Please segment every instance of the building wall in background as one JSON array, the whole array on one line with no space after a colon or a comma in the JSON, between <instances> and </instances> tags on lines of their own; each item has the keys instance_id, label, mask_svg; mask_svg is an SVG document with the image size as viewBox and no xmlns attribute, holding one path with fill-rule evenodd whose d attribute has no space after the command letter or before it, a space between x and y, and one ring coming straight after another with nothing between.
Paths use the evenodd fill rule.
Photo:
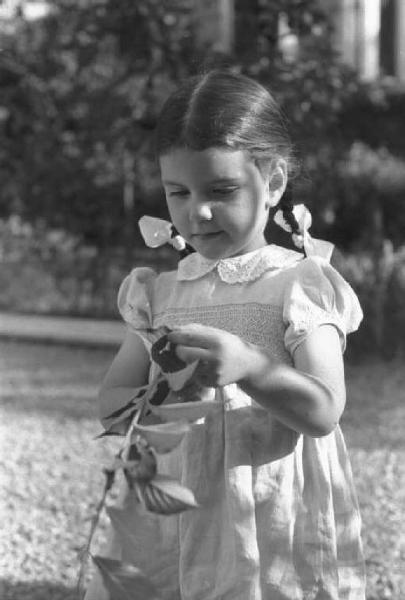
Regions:
<instances>
[{"instance_id":1,"label":"building wall in background","mask_svg":"<svg viewBox=\"0 0 405 600\"><path fill-rule=\"evenodd\" d=\"M335 41L337 49L341 52L343 60L348 64L354 66L365 80L371 80L381 77L391 77L405 83L405 0L326 0L329 4L332 18L335 28Z\"/></svg>"}]
</instances>

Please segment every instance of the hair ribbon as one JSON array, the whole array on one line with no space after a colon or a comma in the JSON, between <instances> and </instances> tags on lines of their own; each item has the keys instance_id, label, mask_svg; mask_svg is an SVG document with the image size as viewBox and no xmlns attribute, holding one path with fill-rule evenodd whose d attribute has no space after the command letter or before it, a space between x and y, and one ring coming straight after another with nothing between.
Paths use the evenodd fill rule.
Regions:
<instances>
[{"instance_id":1,"label":"hair ribbon","mask_svg":"<svg viewBox=\"0 0 405 600\"><path fill-rule=\"evenodd\" d=\"M168 243L175 249L180 252L186 249L186 243L183 237L178 234L172 223L160 218L144 215L138 222L141 233L146 245L151 248L156 248Z\"/></svg>"},{"instance_id":2,"label":"hair ribbon","mask_svg":"<svg viewBox=\"0 0 405 600\"><path fill-rule=\"evenodd\" d=\"M282 210L278 210L274 216L274 220L281 228L290 233L292 233L292 237L294 244L297 248L303 248L307 257L317 256L330 261L331 256L334 248L333 244L327 241L314 238L310 235L309 230L312 224L312 217L310 211L306 208L304 204L299 204L294 206L293 211L294 216L298 224L299 232L294 234L290 225L285 221Z\"/></svg>"},{"instance_id":3,"label":"hair ribbon","mask_svg":"<svg viewBox=\"0 0 405 600\"><path fill-rule=\"evenodd\" d=\"M291 227L285 220L283 216L282 210L277 211L274 217L274 221L283 229L292 234L294 245L298 248L303 248L307 256L317 256L325 259L329 262L335 245L327 241L314 238L310 235L309 230L312 224L312 217L310 211L302 204L294 205L293 212L299 227L299 233L293 233ZM139 220L138 224L142 235L146 245L151 248L156 248L168 243L176 250L180 252L184 251L186 247L186 243L183 237L179 235L170 221L146 215Z\"/></svg>"}]
</instances>

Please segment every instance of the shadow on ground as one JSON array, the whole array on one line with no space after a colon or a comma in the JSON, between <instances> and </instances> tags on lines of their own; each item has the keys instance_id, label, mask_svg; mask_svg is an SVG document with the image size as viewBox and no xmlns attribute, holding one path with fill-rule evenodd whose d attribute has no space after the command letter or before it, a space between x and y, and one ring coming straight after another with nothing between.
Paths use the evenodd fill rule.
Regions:
<instances>
[{"instance_id":1,"label":"shadow on ground","mask_svg":"<svg viewBox=\"0 0 405 600\"><path fill-rule=\"evenodd\" d=\"M113 358L115 351L111 349L74 348L67 346L12 342L1 340L0 345L0 373L1 403L4 408L16 412L49 414L57 418L80 419L97 417L97 392L105 373Z\"/></svg>"},{"instance_id":2,"label":"shadow on ground","mask_svg":"<svg viewBox=\"0 0 405 600\"><path fill-rule=\"evenodd\" d=\"M45 581L37 582L22 583L5 581L0 581L0 594L1 600L79 600L77 592L75 589L65 587L61 585Z\"/></svg>"}]
</instances>

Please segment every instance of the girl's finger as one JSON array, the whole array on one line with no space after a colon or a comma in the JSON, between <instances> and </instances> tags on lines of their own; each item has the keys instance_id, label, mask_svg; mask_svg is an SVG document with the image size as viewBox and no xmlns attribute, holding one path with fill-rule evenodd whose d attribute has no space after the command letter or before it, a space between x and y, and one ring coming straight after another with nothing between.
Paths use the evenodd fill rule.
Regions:
<instances>
[{"instance_id":1,"label":"girl's finger","mask_svg":"<svg viewBox=\"0 0 405 600\"><path fill-rule=\"evenodd\" d=\"M203 326L188 326L174 330L168 334L169 341L175 344L180 345L202 348L209 348L218 342L218 334L217 330Z\"/></svg>"},{"instance_id":2,"label":"girl's finger","mask_svg":"<svg viewBox=\"0 0 405 600\"><path fill-rule=\"evenodd\" d=\"M205 349L197 347L192 347L184 345L177 345L175 349L176 355L182 360L187 363L193 362L197 360L206 361L210 358L210 353Z\"/></svg>"},{"instance_id":3,"label":"girl's finger","mask_svg":"<svg viewBox=\"0 0 405 600\"><path fill-rule=\"evenodd\" d=\"M212 387L216 387L216 383L215 374L211 364L206 361L200 360L194 372L193 377L200 385Z\"/></svg>"}]
</instances>

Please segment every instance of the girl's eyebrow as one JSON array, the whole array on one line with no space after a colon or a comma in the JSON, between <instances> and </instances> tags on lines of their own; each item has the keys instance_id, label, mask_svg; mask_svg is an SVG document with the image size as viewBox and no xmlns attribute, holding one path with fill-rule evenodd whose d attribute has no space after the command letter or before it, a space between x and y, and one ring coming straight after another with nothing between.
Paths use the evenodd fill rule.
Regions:
<instances>
[{"instance_id":1,"label":"girl's eyebrow","mask_svg":"<svg viewBox=\"0 0 405 600\"><path fill-rule=\"evenodd\" d=\"M240 182L240 179L235 177L219 177L221 178L214 179L207 182L208 185L229 184L228 185L232 184L236 184ZM165 185L169 185L181 187L187 187L186 185L179 182L168 180L163 179L162 182Z\"/></svg>"},{"instance_id":2,"label":"girl's eyebrow","mask_svg":"<svg viewBox=\"0 0 405 600\"><path fill-rule=\"evenodd\" d=\"M213 180L208 183L213 184L235 184L240 182L240 178L234 177L222 177Z\"/></svg>"},{"instance_id":3,"label":"girl's eyebrow","mask_svg":"<svg viewBox=\"0 0 405 600\"><path fill-rule=\"evenodd\" d=\"M162 179L162 183L165 185L170 185L182 187L186 187L185 185L181 183L168 180Z\"/></svg>"}]
</instances>

